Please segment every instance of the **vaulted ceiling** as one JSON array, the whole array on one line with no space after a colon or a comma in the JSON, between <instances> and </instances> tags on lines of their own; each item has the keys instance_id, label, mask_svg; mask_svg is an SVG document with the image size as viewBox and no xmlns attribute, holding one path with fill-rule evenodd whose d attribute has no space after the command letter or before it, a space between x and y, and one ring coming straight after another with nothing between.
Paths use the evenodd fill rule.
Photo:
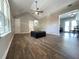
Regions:
<instances>
[{"instance_id":1,"label":"vaulted ceiling","mask_svg":"<svg viewBox=\"0 0 79 59\"><path fill-rule=\"evenodd\" d=\"M77 1L79 0L38 0L38 7L41 8L39 9L44 11L44 13L40 14L40 18L41 17L45 16L51 13L53 13L60 10L61 9L69 5L70 4L72 4L76 2ZM20 15L24 13L28 13L32 14L32 13L35 8L34 0L9 0L10 5L12 14L14 17Z\"/></svg>"}]
</instances>

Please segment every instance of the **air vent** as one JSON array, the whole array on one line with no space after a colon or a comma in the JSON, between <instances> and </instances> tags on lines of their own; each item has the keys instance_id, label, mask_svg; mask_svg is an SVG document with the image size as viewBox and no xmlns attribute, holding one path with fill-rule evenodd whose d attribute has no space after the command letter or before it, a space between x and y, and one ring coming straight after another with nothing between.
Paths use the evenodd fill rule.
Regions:
<instances>
[{"instance_id":1,"label":"air vent","mask_svg":"<svg viewBox=\"0 0 79 59\"><path fill-rule=\"evenodd\" d=\"M68 7L71 7L72 5L73 4L69 4Z\"/></svg>"}]
</instances>

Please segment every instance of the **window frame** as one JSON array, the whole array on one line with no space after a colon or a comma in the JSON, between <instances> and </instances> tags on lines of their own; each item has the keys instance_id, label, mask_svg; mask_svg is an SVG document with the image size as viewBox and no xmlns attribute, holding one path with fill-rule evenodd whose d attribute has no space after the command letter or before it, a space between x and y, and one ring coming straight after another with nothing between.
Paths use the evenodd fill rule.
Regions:
<instances>
[{"instance_id":1,"label":"window frame","mask_svg":"<svg viewBox=\"0 0 79 59\"><path fill-rule=\"evenodd\" d=\"M4 30L3 30L4 32L3 33L0 33L0 37L2 37L8 34L8 33L11 33L11 18L10 18L11 16L10 16L10 6L8 0L2 0L1 2L2 2L2 5L0 7L1 7L1 12L3 15L4 16L4 19L1 19L4 20L4 25L3 26L4 27ZM6 4L6 6L3 5ZM7 29L7 32L6 29ZM4 9L4 8L6 8ZM7 11L5 12L5 11ZM7 14L5 15L5 14ZM2 7L3 6L3 7ZM5 9L6 9L6 10ZM6 15L7 15L7 16Z\"/></svg>"}]
</instances>

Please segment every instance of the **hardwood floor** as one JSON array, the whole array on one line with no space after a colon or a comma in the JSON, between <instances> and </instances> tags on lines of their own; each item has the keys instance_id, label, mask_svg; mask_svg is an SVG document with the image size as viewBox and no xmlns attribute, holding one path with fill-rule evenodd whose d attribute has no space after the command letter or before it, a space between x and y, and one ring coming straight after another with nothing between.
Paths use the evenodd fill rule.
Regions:
<instances>
[{"instance_id":1,"label":"hardwood floor","mask_svg":"<svg viewBox=\"0 0 79 59\"><path fill-rule=\"evenodd\" d=\"M48 35L45 37L40 38L36 39L32 37L28 34L17 34L15 35L10 48L6 59L79 59L79 40L74 37L70 39L68 38L59 37L54 35Z\"/></svg>"}]
</instances>

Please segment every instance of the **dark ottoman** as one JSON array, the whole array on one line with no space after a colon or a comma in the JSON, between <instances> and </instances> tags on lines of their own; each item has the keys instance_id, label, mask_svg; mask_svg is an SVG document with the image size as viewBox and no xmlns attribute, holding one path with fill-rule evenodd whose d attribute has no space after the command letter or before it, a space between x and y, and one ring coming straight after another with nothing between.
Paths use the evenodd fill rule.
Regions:
<instances>
[{"instance_id":1,"label":"dark ottoman","mask_svg":"<svg viewBox=\"0 0 79 59\"><path fill-rule=\"evenodd\" d=\"M31 31L31 36L36 38L45 37L46 36L46 32L44 31L37 31L39 32L35 31Z\"/></svg>"}]
</instances>

